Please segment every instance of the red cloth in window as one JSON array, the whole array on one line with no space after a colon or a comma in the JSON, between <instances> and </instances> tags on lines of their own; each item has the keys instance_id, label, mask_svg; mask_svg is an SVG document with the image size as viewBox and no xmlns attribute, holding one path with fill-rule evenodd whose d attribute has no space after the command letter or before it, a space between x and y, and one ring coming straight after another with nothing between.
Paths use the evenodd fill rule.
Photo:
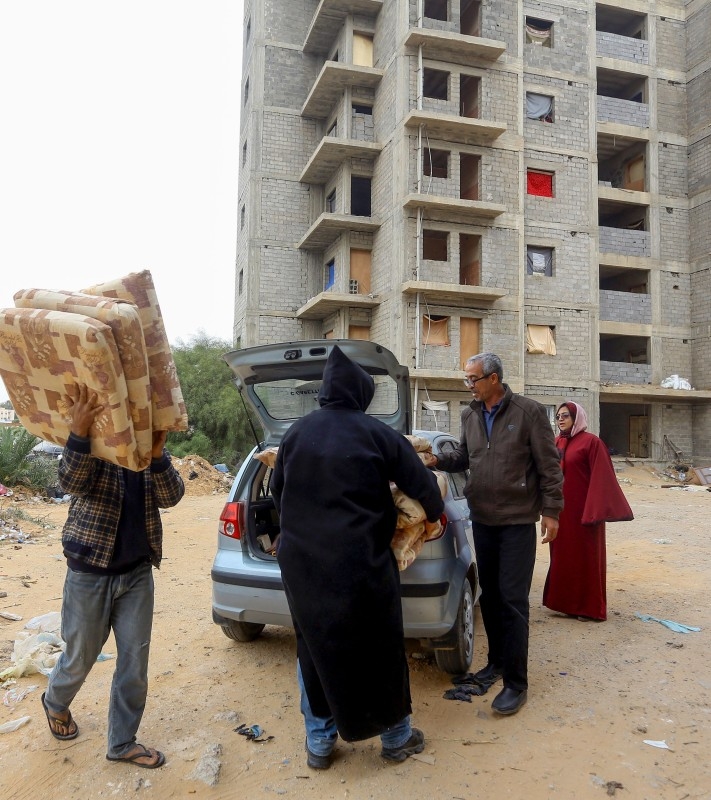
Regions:
<instances>
[{"instance_id":1,"label":"red cloth in window","mask_svg":"<svg viewBox=\"0 0 711 800\"><path fill-rule=\"evenodd\" d=\"M549 173L543 173L528 170L527 175L527 193L534 195L548 197L553 197L553 175Z\"/></svg>"}]
</instances>

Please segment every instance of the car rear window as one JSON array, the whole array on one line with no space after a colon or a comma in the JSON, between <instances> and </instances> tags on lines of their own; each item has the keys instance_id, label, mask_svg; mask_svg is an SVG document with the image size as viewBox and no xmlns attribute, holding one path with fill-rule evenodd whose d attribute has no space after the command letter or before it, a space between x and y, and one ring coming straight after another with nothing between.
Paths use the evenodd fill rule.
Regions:
<instances>
[{"instance_id":1,"label":"car rear window","mask_svg":"<svg viewBox=\"0 0 711 800\"><path fill-rule=\"evenodd\" d=\"M322 381L317 379L311 380L284 379L260 383L254 386L254 391L271 418L279 420L297 419L318 408L318 395ZM366 413L373 415L390 415L398 412L398 394L396 382L389 375L374 375L375 387L375 395Z\"/></svg>"}]
</instances>

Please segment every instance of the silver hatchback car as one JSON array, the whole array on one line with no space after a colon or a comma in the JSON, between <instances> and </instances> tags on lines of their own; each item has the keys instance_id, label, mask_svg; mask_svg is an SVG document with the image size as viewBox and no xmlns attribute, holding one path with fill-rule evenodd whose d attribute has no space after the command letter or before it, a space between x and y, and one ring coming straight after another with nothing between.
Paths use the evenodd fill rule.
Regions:
<instances>
[{"instance_id":1,"label":"silver hatchback car","mask_svg":"<svg viewBox=\"0 0 711 800\"><path fill-rule=\"evenodd\" d=\"M229 638L243 643L256 639L267 624L293 627L273 546L279 531L279 520L270 490L271 468L254 455L278 444L292 422L316 408L324 365L334 344L373 376L377 390L368 412L404 434L415 433L430 440L435 455L455 446L458 441L446 433L410 430L410 398L408 369L388 350L374 342L355 340L311 340L268 345L229 352L223 356L235 374L235 386L257 412L266 435L240 466L219 521L217 549L211 572L213 620ZM472 661L474 632L474 606L479 594L478 579L471 541L471 523L463 491L466 473L448 474L449 490L445 498L446 525L440 538L426 543L414 562L400 574L405 637L420 640L422 645L434 650L438 667L451 674L466 673Z\"/></svg>"}]
</instances>

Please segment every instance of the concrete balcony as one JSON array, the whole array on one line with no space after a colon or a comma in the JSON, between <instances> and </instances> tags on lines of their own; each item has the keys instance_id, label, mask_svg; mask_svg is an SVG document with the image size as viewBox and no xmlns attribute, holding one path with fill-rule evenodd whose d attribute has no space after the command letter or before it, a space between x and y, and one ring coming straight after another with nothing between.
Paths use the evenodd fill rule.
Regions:
<instances>
[{"instance_id":1,"label":"concrete balcony","mask_svg":"<svg viewBox=\"0 0 711 800\"><path fill-rule=\"evenodd\" d=\"M444 214L449 221L484 224L495 219L507 210L506 205L478 200L466 200L443 196L414 193L406 196L403 204L405 208L415 209L422 208L424 212Z\"/></svg>"},{"instance_id":2,"label":"concrete balcony","mask_svg":"<svg viewBox=\"0 0 711 800\"><path fill-rule=\"evenodd\" d=\"M383 0L321 0L315 12L308 30L302 51L311 55L326 55L330 48L335 37L339 32L346 17L352 14L373 17L377 16L383 6Z\"/></svg>"},{"instance_id":3,"label":"concrete balcony","mask_svg":"<svg viewBox=\"0 0 711 800\"><path fill-rule=\"evenodd\" d=\"M616 123L643 128L649 128L649 108L647 104L615 97L611 97L597 94L597 121Z\"/></svg>"},{"instance_id":4,"label":"concrete balcony","mask_svg":"<svg viewBox=\"0 0 711 800\"><path fill-rule=\"evenodd\" d=\"M328 116L337 100L342 94L346 88L355 86L374 89L379 85L384 73L382 69L344 64L339 62L327 61L321 70L301 110L301 116L311 118L324 119Z\"/></svg>"},{"instance_id":5,"label":"concrete balcony","mask_svg":"<svg viewBox=\"0 0 711 800\"><path fill-rule=\"evenodd\" d=\"M598 199L607 201L624 206L628 205L649 206L651 202L651 198L648 192L626 189L600 184L598 186Z\"/></svg>"},{"instance_id":6,"label":"concrete balcony","mask_svg":"<svg viewBox=\"0 0 711 800\"><path fill-rule=\"evenodd\" d=\"M609 32L596 31L596 56L605 57L643 64L649 64L649 41Z\"/></svg>"},{"instance_id":7,"label":"concrete balcony","mask_svg":"<svg viewBox=\"0 0 711 800\"><path fill-rule=\"evenodd\" d=\"M372 217L367 217L344 214L339 214L324 212L320 216L298 243L298 248L305 250L323 250L329 246L343 233L349 231L354 231L372 233L378 230L381 222Z\"/></svg>"},{"instance_id":8,"label":"concrete balcony","mask_svg":"<svg viewBox=\"0 0 711 800\"><path fill-rule=\"evenodd\" d=\"M372 309L380 304L380 299L367 295L338 293L329 291L324 291L315 296L297 310L296 315L298 319L313 320L324 319L343 308Z\"/></svg>"},{"instance_id":9,"label":"concrete balcony","mask_svg":"<svg viewBox=\"0 0 711 800\"><path fill-rule=\"evenodd\" d=\"M651 252L650 232L642 230L629 230L624 228L606 227L600 226L598 230L599 240L599 249L601 253L613 253L636 257L649 257Z\"/></svg>"},{"instance_id":10,"label":"concrete balcony","mask_svg":"<svg viewBox=\"0 0 711 800\"><path fill-rule=\"evenodd\" d=\"M417 27L410 29L405 41L405 45L412 48L423 47L423 54L425 58L464 65L474 64L482 60L491 61L497 60L506 49L505 42L447 31Z\"/></svg>"},{"instance_id":11,"label":"concrete balcony","mask_svg":"<svg viewBox=\"0 0 711 800\"><path fill-rule=\"evenodd\" d=\"M429 138L473 145L490 145L507 130L506 124L492 122L476 118L457 116L439 112L418 109L410 111L404 122L405 127L416 129L421 125L425 126Z\"/></svg>"},{"instance_id":12,"label":"concrete balcony","mask_svg":"<svg viewBox=\"0 0 711 800\"><path fill-rule=\"evenodd\" d=\"M312 184L322 184L346 161L354 158L375 161L382 150L383 145L359 140L325 137L320 142L300 177L301 182Z\"/></svg>"},{"instance_id":13,"label":"concrete balcony","mask_svg":"<svg viewBox=\"0 0 711 800\"><path fill-rule=\"evenodd\" d=\"M644 385L651 384L652 378L652 366L649 364L641 364L622 362L600 361L600 383Z\"/></svg>"},{"instance_id":14,"label":"concrete balcony","mask_svg":"<svg viewBox=\"0 0 711 800\"><path fill-rule=\"evenodd\" d=\"M508 291L503 289L450 283L427 281L418 281L414 280L403 283L401 287L402 294L414 294L421 293L430 303L443 304L458 307L470 307L475 304L490 304L507 295Z\"/></svg>"},{"instance_id":15,"label":"concrete balcony","mask_svg":"<svg viewBox=\"0 0 711 800\"><path fill-rule=\"evenodd\" d=\"M639 293L607 290L600 290L599 295L600 309L599 314L600 320L622 323L645 324L650 325L652 321L651 295Z\"/></svg>"}]
</instances>

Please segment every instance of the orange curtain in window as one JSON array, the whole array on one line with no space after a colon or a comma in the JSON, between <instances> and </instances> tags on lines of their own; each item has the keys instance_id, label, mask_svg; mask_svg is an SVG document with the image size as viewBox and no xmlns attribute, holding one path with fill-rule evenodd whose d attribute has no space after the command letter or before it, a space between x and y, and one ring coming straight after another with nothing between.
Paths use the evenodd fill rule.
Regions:
<instances>
[{"instance_id":1,"label":"orange curtain in window","mask_svg":"<svg viewBox=\"0 0 711 800\"><path fill-rule=\"evenodd\" d=\"M426 315L422 319L423 324L422 333L422 340L424 345L442 345L447 346L450 344L448 328L449 317L434 318Z\"/></svg>"},{"instance_id":2,"label":"orange curtain in window","mask_svg":"<svg viewBox=\"0 0 711 800\"><path fill-rule=\"evenodd\" d=\"M548 197L553 197L553 175L550 173L537 172L529 170L527 173L527 193L534 195Z\"/></svg>"}]
</instances>

